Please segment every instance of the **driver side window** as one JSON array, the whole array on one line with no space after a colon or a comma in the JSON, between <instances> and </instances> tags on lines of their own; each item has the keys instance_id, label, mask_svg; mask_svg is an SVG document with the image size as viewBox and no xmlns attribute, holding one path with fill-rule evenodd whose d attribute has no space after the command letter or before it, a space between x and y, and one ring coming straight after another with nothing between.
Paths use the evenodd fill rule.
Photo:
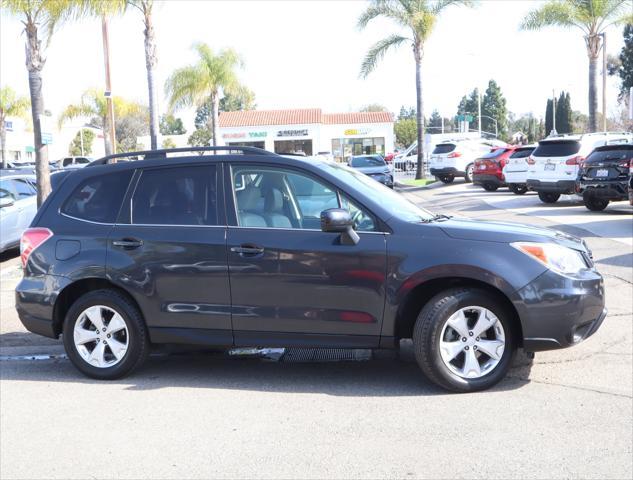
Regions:
<instances>
[{"instance_id":1,"label":"driver side window","mask_svg":"<svg viewBox=\"0 0 633 480\"><path fill-rule=\"evenodd\" d=\"M342 207L347 210L354 221L354 230L358 232L369 231L376 231L376 223L372 215L348 198L345 194L341 193Z\"/></svg>"}]
</instances>

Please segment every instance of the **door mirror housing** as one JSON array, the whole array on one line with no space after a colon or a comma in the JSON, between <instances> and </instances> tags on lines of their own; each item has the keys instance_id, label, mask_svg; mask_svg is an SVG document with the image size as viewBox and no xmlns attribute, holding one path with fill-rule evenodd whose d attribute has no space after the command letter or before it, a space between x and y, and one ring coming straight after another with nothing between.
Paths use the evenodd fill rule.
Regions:
<instances>
[{"instance_id":1,"label":"door mirror housing","mask_svg":"<svg viewBox=\"0 0 633 480\"><path fill-rule=\"evenodd\" d=\"M324 232L341 233L341 244L348 245L355 245L359 242L360 238L353 228L354 223L349 212L347 210L338 208L334 208L322 211L321 213L320 219L321 221L321 230Z\"/></svg>"}]
</instances>

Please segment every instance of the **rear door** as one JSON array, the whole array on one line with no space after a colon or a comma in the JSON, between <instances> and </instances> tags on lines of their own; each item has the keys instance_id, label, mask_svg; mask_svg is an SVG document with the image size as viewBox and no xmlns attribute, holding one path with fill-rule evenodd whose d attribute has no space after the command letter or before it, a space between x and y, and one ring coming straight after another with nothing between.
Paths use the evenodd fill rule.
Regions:
<instances>
[{"instance_id":1,"label":"rear door","mask_svg":"<svg viewBox=\"0 0 633 480\"><path fill-rule=\"evenodd\" d=\"M226 226L218 179L222 167L218 164L201 165L187 165L147 168L136 173L135 186L124 203L125 207L109 238L107 268L110 277L134 296L144 313L152 342L197 343L213 345L232 345L230 309L230 296L226 252Z\"/></svg>"}]
</instances>

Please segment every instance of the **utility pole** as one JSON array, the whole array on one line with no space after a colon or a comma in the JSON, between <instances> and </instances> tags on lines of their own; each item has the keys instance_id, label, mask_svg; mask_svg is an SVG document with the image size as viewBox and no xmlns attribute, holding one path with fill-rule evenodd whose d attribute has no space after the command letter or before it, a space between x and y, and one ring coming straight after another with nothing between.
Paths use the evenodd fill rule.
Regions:
<instances>
[{"instance_id":1,"label":"utility pole","mask_svg":"<svg viewBox=\"0 0 633 480\"><path fill-rule=\"evenodd\" d=\"M105 76L106 90L104 94L106 98L107 111L106 122L106 128L111 147L111 152L112 154L116 153L116 140L115 133L114 110L112 98L112 94L110 70L109 40L107 19L104 15L102 18L102 30L105 70Z\"/></svg>"},{"instance_id":2,"label":"utility pole","mask_svg":"<svg viewBox=\"0 0 633 480\"><path fill-rule=\"evenodd\" d=\"M603 83L602 88L602 101L603 123L603 131L606 132L607 130L607 108L606 106L607 102L606 98L607 76L607 54L606 47L607 43L606 38L606 32L604 32L601 34L603 38L603 43L602 47L603 51L603 66L602 79Z\"/></svg>"},{"instance_id":3,"label":"utility pole","mask_svg":"<svg viewBox=\"0 0 633 480\"><path fill-rule=\"evenodd\" d=\"M553 128L551 133L555 134L557 133L556 128L556 118L555 120L556 114L556 100L555 91L554 88L552 91L553 95L552 100L553 98L552 109L552 124Z\"/></svg>"},{"instance_id":4,"label":"utility pole","mask_svg":"<svg viewBox=\"0 0 633 480\"><path fill-rule=\"evenodd\" d=\"M478 89L478 124L479 136L481 139L482 135L482 130L481 111L481 93Z\"/></svg>"}]
</instances>

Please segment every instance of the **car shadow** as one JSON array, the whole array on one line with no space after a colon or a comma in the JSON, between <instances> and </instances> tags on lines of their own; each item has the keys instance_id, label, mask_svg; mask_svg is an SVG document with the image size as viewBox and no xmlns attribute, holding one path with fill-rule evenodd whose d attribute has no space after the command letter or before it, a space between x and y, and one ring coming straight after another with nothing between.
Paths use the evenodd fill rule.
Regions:
<instances>
[{"instance_id":1,"label":"car shadow","mask_svg":"<svg viewBox=\"0 0 633 480\"><path fill-rule=\"evenodd\" d=\"M184 352L180 354L152 355L143 366L131 376L106 383L124 386L127 391L140 391L178 388L236 390L253 392L312 393L349 397L437 396L450 394L437 387L424 377L410 353L386 355L375 355L371 360L350 362L290 363L253 358L234 358L220 352L204 353ZM67 359L54 359L43 361L6 361L0 371L2 382L17 381L59 382L102 386L104 382L87 378L78 373ZM494 392L519 389L528 383L531 364L513 368L508 377L490 390Z\"/></svg>"},{"instance_id":2,"label":"car shadow","mask_svg":"<svg viewBox=\"0 0 633 480\"><path fill-rule=\"evenodd\" d=\"M7 250L1 253L0 254L0 263L10 260L19 256L20 252L18 247L16 247Z\"/></svg>"}]
</instances>

